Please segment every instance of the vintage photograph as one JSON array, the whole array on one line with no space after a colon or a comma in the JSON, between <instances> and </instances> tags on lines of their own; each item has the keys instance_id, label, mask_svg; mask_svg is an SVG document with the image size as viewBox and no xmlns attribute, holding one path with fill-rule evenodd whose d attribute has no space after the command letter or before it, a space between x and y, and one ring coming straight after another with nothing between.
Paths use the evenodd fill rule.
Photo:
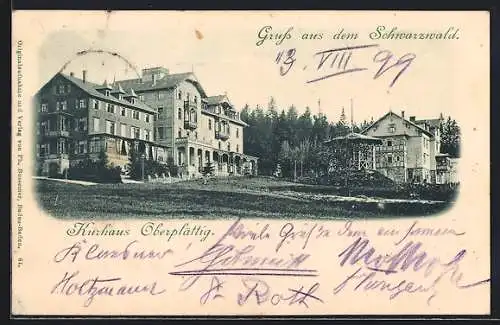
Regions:
<instances>
[{"instance_id":1,"label":"vintage photograph","mask_svg":"<svg viewBox=\"0 0 500 325\"><path fill-rule=\"evenodd\" d=\"M230 93L216 94L207 93L208 85L198 78L195 71L173 71L163 66L143 68L132 79L117 79L122 71L107 70L105 74L114 76L112 80L94 78L97 71L110 68L105 63L114 58L112 53L100 51L80 54L101 57L103 64L83 67L78 71L63 69L46 81L35 96L36 122L36 182L40 203L52 216L64 218L78 217L103 218L116 216L199 217L215 218L243 214L254 217L310 217L317 218L402 216L435 214L451 207L459 191L460 126L447 111L435 111L434 116L418 116L419 108L411 105L397 111L377 105L378 115L362 120L355 120L358 111L363 111L363 107L357 107L355 98L344 98L345 107L322 107L322 97L305 107L291 106L283 107L272 95L273 89L259 90L271 95L266 106L234 105ZM223 63L213 61L214 70L223 69Z\"/></svg>"},{"instance_id":2,"label":"vintage photograph","mask_svg":"<svg viewBox=\"0 0 500 325\"><path fill-rule=\"evenodd\" d=\"M21 11L14 14L12 153L12 314L31 315L166 317L272 317L356 315L487 315L490 310L490 194L488 16L486 12L316 11L259 12L67 11Z\"/></svg>"}]
</instances>

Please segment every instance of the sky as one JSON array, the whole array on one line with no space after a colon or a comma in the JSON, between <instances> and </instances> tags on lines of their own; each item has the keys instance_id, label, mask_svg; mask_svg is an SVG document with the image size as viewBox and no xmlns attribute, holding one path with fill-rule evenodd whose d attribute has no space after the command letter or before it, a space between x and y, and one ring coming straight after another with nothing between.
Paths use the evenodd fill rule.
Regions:
<instances>
[{"instance_id":1,"label":"sky","mask_svg":"<svg viewBox=\"0 0 500 325\"><path fill-rule=\"evenodd\" d=\"M39 86L43 85L67 63L63 71L80 77L83 69L87 70L88 79L97 83L128 78L136 78L143 68L162 66L174 73L193 71L208 95L226 94L239 110L245 105L266 107L270 97L274 97L280 109L295 105L301 114L307 106L315 115L321 110L330 120L337 121L343 106L349 120L362 121L380 117L390 110L399 113L404 109L406 116L415 115L419 118L437 118L440 113L461 120L460 102L456 94L464 89L460 83L464 77L456 68L463 46L454 41L407 41L371 40L367 36L380 25L380 21L392 21L389 25L412 31L447 30L429 16L424 29L421 20L409 20L403 15L383 14L377 21L360 13L330 15L309 13L293 14L264 13L242 14L229 13L199 14L147 12L148 14L133 12L90 12L71 14L62 13L45 17L41 15L30 20L34 35L38 33L37 41ZM322 56L315 53L336 48L376 43L377 47L354 50L349 65L367 70L337 76L313 83L305 81L337 71L334 64L331 68L332 55L318 72L317 68ZM406 54L415 57L391 88L390 83L403 66L390 69L378 78L373 79L382 64L374 61L375 54L385 49L393 54L390 65ZM282 33L291 28L291 38L276 46L276 40L266 40L261 46L257 46L259 31L265 26L271 26L273 33ZM276 63L277 53L294 48L295 62L285 76L280 75L280 65ZM334 40L331 36L341 30L358 33L358 40ZM77 56L77 52L90 49L114 52L120 56L93 53ZM303 33L324 35L321 40L301 39Z\"/></svg>"}]
</instances>

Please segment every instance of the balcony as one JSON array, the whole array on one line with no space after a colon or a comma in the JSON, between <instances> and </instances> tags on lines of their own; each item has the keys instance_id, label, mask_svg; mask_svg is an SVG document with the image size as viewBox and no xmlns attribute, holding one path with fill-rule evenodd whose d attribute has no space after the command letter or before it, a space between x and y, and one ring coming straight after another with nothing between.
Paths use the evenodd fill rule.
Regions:
<instances>
[{"instance_id":1,"label":"balcony","mask_svg":"<svg viewBox=\"0 0 500 325\"><path fill-rule=\"evenodd\" d=\"M450 170L450 166L446 164L442 165L444 164L439 164L436 166L436 170L439 171L446 171Z\"/></svg>"},{"instance_id":2,"label":"balcony","mask_svg":"<svg viewBox=\"0 0 500 325\"><path fill-rule=\"evenodd\" d=\"M193 130L197 128L197 122L195 121L186 121L188 120L184 121L184 128L187 129Z\"/></svg>"},{"instance_id":3,"label":"balcony","mask_svg":"<svg viewBox=\"0 0 500 325\"><path fill-rule=\"evenodd\" d=\"M404 145L394 145L392 146L376 146L376 151L383 152L389 152L404 151L406 150L406 146Z\"/></svg>"},{"instance_id":4,"label":"balcony","mask_svg":"<svg viewBox=\"0 0 500 325\"><path fill-rule=\"evenodd\" d=\"M49 153L45 155L42 155L40 156L46 159L69 159L69 154L67 153Z\"/></svg>"},{"instance_id":5,"label":"balcony","mask_svg":"<svg viewBox=\"0 0 500 325\"><path fill-rule=\"evenodd\" d=\"M225 141L226 140L229 138L229 133L227 132L220 131L216 131L215 133L215 137L216 139Z\"/></svg>"},{"instance_id":6,"label":"balcony","mask_svg":"<svg viewBox=\"0 0 500 325\"><path fill-rule=\"evenodd\" d=\"M66 130L51 130L47 132L44 134L48 137L70 137L70 132Z\"/></svg>"},{"instance_id":7,"label":"balcony","mask_svg":"<svg viewBox=\"0 0 500 325\"><path fill-rule=\"evenodd\" d=\"M73 116L74 114L66 109L67 110L58 110L47 112L42 113L42 114L53 115L61 114L69 116Z\"/></svg>"}]
</instances>

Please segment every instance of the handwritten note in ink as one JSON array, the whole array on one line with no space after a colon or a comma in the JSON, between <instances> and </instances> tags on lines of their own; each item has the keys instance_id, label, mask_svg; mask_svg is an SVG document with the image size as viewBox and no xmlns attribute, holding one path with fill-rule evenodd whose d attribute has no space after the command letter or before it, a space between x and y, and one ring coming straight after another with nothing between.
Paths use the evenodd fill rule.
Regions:
<instances>
[{"instance_id":1,"label":"handwritten note in ink","mask_svg":"<svg viewBox=\"0 0 500 325\"><path fill-rule=\"evenodd\" d=\"M417 314L486 314L490 313L489 168L488 14L484 12L270 12L266 14L255 12L121 12L15 11L14 18L12 172L12 230L12 315L203 316ZM475 65L463 65L472 58Z\"/></svg>"}]
</instances>

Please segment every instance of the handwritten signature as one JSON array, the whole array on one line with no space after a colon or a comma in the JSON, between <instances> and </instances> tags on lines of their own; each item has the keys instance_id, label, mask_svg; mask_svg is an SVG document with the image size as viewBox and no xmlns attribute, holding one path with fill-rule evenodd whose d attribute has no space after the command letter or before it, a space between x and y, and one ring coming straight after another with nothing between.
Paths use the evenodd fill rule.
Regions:
<instances>
[{"instance_id":1,"label":"handwritten signature","mask_svg":"<svg viewBox=\"0 0 500 325\"><path fill-rule=\"evenodd\" d=\"M58 294L67 296L76 295L88 297L84 302L84 307L89 307L97 296L106 296L110 297L142 294L146 294L154 296L162 294L167 291L164 289L157 290L157 281L145 284L131 284L122 282L122 277L104 278L97 276L85 279L80 281L76 281L76 277L80 274L79 270L72 273L66 272L61 280L55 285L51 291L51 294Z\"/></svg>"},{"instance_id":2,"label":"handwritten signature","mask_svg":"<svg viewBox=\"0 0 500 325\"><path fill-rule=\"evenodd\" d=\"M104 248L99 244L91 244L84 240L75 242L70 246L58 251L53 258L54 262L59 263L67 259L73 262L81 255L86 260L94 260L96 261L113 259L114 260L125 260L129 259L148 260L153 260L155 259L160 260L169 254L173 253L172 249L167 249L159 251L143 249L136 246L140 243L136 240L130 242L121 249L110 249Z\"/></svg>"},{"instance_id":3,"label":"handwritten signature","mask_svg":"<svg viewBox=\"0 0 500 325\"><path fill-rule=\"evenodd\" d=\"M356 45L319 51L314 54L316 61L314 71L321 74L320 76L307 80L306 83L313 83L339 76L368 70L368 67L363 66L359 67L354 64L355 59L363 49L378 48L379 44L367 44L365 45ZM377 52L372 58L373 62L379 64L378 68L373 75L373 79L376 80L392 70L397 71L389 84L389 88L393 87L397 81L410 66L416 58L416 54L412 53L407 53L399 57L390 51L384 49ZM280 50L275 59L276 64L280 64L280 75L284 76L288 74L297 61L296 55L297 49L291 48L286 50ZM307 65L304 65L303 70L307 70Z\"/></svg>"},{"instance_id":4,"label":"handwritten signature","mask_svg":"<svg viewBox=\"0 0 500 325\"><path fill-rule=\"evenodd\" d=\"M185 262L179 264L175 266L176 268L183 267L190 265L196 265L196 269L185 270L170 272L169 275L187 276L181 286L181 290L187 290L203 276L212 275L228 276L232 275L239 276L290 276L294 277L309 276L316 276L316 270L306 269L300 267L310 256L310 254L302 253L296 254L292 253L285 257L273 255L269 256L264 256L254 253L256 246L251 244L245 244L241 248L234 244L223 242L229 238L241 238L242 229L240 220L238 218L220 238L215 244L210 247L200 255ZM235 230L239 235L234 237Z\"/></svg>"},{"instance_id":5,"label":"handwritten signature","mask_svg":"<svg viewBox=\"0 0 500 325\"><path fill-rule=\"evenodd\" d=\"M457 288L464 289L473 287L488 283L491 279L485 279L478 281L466 283L462 282L464 274L460 272L459 265L467 253L465 249L460 250L449 262L443 263L439 258L430 256L426 251L421 250L423 243L410 241L393 254L382 254L377 252L368 239L359 237L338 255L341 266L362 264L355 271L334 288L333 293L337 294L343 291L347 286L353 284L353 291L361 290L366 291L375 290L391 292L389 298L393 299L404 293L415 293L432 292L427 301L428 305L437 294L436 286L445 276L449 275L449 279ZM408 271L421 272L426 279L432 279L429 284L424 285L404 279L397 281L393 278L395 274L404 273ZM363 272L364 268L368 272Z\"/></svg>"}]
</instances>

